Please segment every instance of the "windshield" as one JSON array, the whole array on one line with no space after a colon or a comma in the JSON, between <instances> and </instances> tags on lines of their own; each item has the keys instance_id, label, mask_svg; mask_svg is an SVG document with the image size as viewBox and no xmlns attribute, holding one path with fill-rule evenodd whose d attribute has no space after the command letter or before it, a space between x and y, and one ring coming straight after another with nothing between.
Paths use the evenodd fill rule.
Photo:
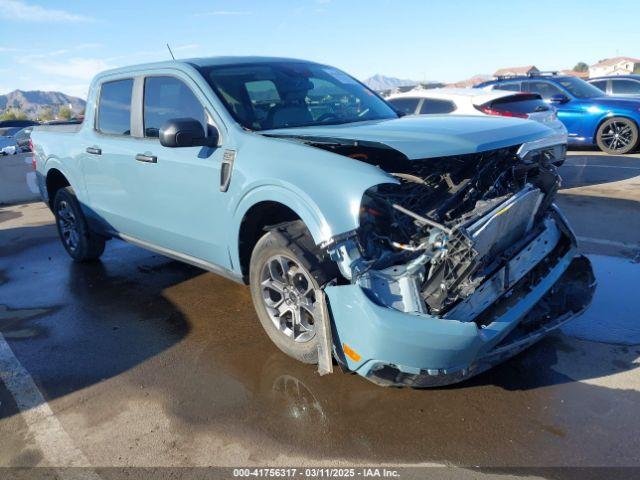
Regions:
<instances>
[{"instance_id":1,"label":"windshield","mask_svg":"<svg viewBox=\"0 0 640 480\"><path fill-rule=\"evenodd\" d=\"M604 93L596 87L588 83L581 79L573 77L559 78L557 81L573 95L578 98L592 98L604 96Z\"/></svg>"},{"instance_id":2,"label":"windshield","mask_svg":"<svg viewBox=\"0 0 640 480\"><path fill-rule=\"evenodd\" d=\"M388 104L359 82L343 72L329 66L300 62L276 62L272 63L249 64L200 68L201 72L232 116L243 126L252 130L263 130L279 128L338 124L383 119L398 118L397 114Z\"/></svg>"}]
</instances>

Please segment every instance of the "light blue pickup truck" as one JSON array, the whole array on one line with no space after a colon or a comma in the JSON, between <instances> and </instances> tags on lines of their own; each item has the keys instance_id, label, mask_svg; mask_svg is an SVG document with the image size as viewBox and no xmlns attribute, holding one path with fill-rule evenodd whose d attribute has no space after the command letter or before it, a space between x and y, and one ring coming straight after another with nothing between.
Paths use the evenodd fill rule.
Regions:
<instances>
[{"instance_id":1,"label":"light blue pickup truck","mask_svg":"<svg viewBox=\"0 0 640 480\"><path fill-rule=\"evenodd\" d=\"M99 259L109 238L118 238L250 285L258 319L273 342L292 358L331 370L334 362L381 385L434 386L462 381L519 352L587 307L596 286L588 259L576 254L576 239L553 200L561 180L553 164L565 158L566 146L546 126L523 119L454 116L402 117L372 91L341 70L322 64L281 58L223 57L173 61L122 68L98 74L91 85L84 122L80 126L37 127L32 134L40 192L54 213L62 243L74 261Z\"/></svg>"}]
</instances>

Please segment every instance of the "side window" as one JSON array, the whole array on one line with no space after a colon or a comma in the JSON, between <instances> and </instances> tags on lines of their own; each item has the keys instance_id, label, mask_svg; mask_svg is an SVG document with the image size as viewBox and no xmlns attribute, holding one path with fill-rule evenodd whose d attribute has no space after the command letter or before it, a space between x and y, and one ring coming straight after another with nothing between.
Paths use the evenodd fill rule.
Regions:
<instances>
[{"instance_id":1,"label":"side window","mask_svg":"<svg viewBox=\"0 0 640 480\"><path fill-rule=\"evenodd\" d=\"M176 77L159 76L155 77L146 77L144 85L144 96L143 109L144 133L145 137L158 138L160 128L166 121L177 118L192 118L198 120L206 131L207 127L204 108L188 86Z\"/></svg>"},{"instance_id":2,"label":"side window","mask_svg":"<svg viewBox=\"0 0 640 480\"><path fill-rule=\"evenodd\" d=\"M420 110L420 114L447 114L452 112L456 110L456 106L452 101L439 99L425 98L422 105Z\"/></svg>"},{"instance_id":3,"label":"side window","mask_svg":"<svg viewBox=\"0 0 640 480\"><path fill-rule=\"evenodd\" d=\"M514 91L519 92L521 89L521 83L519 82L505 82L507 83L502 83L494 85L494 89L501 90Z\"/></svg>"},{"instance_id":4,"label":"side window","mask_svg":"<svg viewBox=\"0 0 640 480\"><path fill-rule=\"evenodd\" d=\"M550 99L552 96L565 93L562 90L556 86L550 83L541 81L532 81L530 82L526 82L526 86L528 87L528 91L533 93L537 93L542 96L543 99Z\"/></svg>"},{"instance_id":5,"label":"side window","mask_svg":"<svg viewBox=\"0 0 640 480\"><path fill-rule=\"evenodd\" d=\"M409 98L403 97L405 98L397 98L388 100L388 104L389 103L397 110L404 113L409 114L414 114L419 102L419 98Z\"/></svg>"},{"instance_id":6,"label":"side window","mask_svg":"<svg viewBox=\"0 0 640 480\"><path fill-rule=\"evenodd\" d=\"M604 92L606 92L606 88L607 80L600 80L596 81L590 82L592 85L598 88Z\"/></svg>"},{"instance_id":7,"label":"side window","mask_svg":"<svg viewBox=\"0 0 640 480\"><path fill-rule=\"evenodd\" d=\"M130 135L130 128L131 104L133 81L132 79L125 79L116 81L106 82L101 85L96 128L101 133L117 135Z\"/></svg>"},{"instance_id":8,"label":"side window","mask_svg":"<svg viewBox=\"0 0 640 480\"><path fill-rule=\"evenodd\" d=\"M632 80L622 79L611 79L612 85L612 94L640 94L640 83Z\"/></svg>"}]
</instances>

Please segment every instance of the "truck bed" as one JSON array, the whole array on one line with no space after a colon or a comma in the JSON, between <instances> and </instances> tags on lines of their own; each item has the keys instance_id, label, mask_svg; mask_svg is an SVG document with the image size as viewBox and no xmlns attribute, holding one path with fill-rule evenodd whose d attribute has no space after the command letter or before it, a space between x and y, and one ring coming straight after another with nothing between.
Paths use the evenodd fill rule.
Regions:
<instances>
[{"instance_id":1,"label":"truck bed","mask_svg":"<svg viewBox=\"0 0 640 480\"><path fill-rule=\"evenodd\" d=\"M82 123L73 123L75 124L41 125L34 127L34 132L45 132L68 133L77 133L80 129L82 127Z\"/></svg>"}]
</instances>

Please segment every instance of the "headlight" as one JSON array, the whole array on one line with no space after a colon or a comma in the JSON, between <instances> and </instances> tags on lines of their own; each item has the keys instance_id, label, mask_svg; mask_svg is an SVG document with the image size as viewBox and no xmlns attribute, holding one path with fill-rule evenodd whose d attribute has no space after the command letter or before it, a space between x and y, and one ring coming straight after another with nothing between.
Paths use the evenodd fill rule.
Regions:
<instances>
[{"instance_id":1,"label":"headlight","mask_svg":"<svg viewBox=\"0 0 640 480\"><path fill-rule=\"evenodd\" d=\"M567 146L564 144L560 144L529 151L522 159L523 162L528 164L535 163L547 164L548 163L557 163L562 161L566 158Z\"/></svg>"}]
</instances>

